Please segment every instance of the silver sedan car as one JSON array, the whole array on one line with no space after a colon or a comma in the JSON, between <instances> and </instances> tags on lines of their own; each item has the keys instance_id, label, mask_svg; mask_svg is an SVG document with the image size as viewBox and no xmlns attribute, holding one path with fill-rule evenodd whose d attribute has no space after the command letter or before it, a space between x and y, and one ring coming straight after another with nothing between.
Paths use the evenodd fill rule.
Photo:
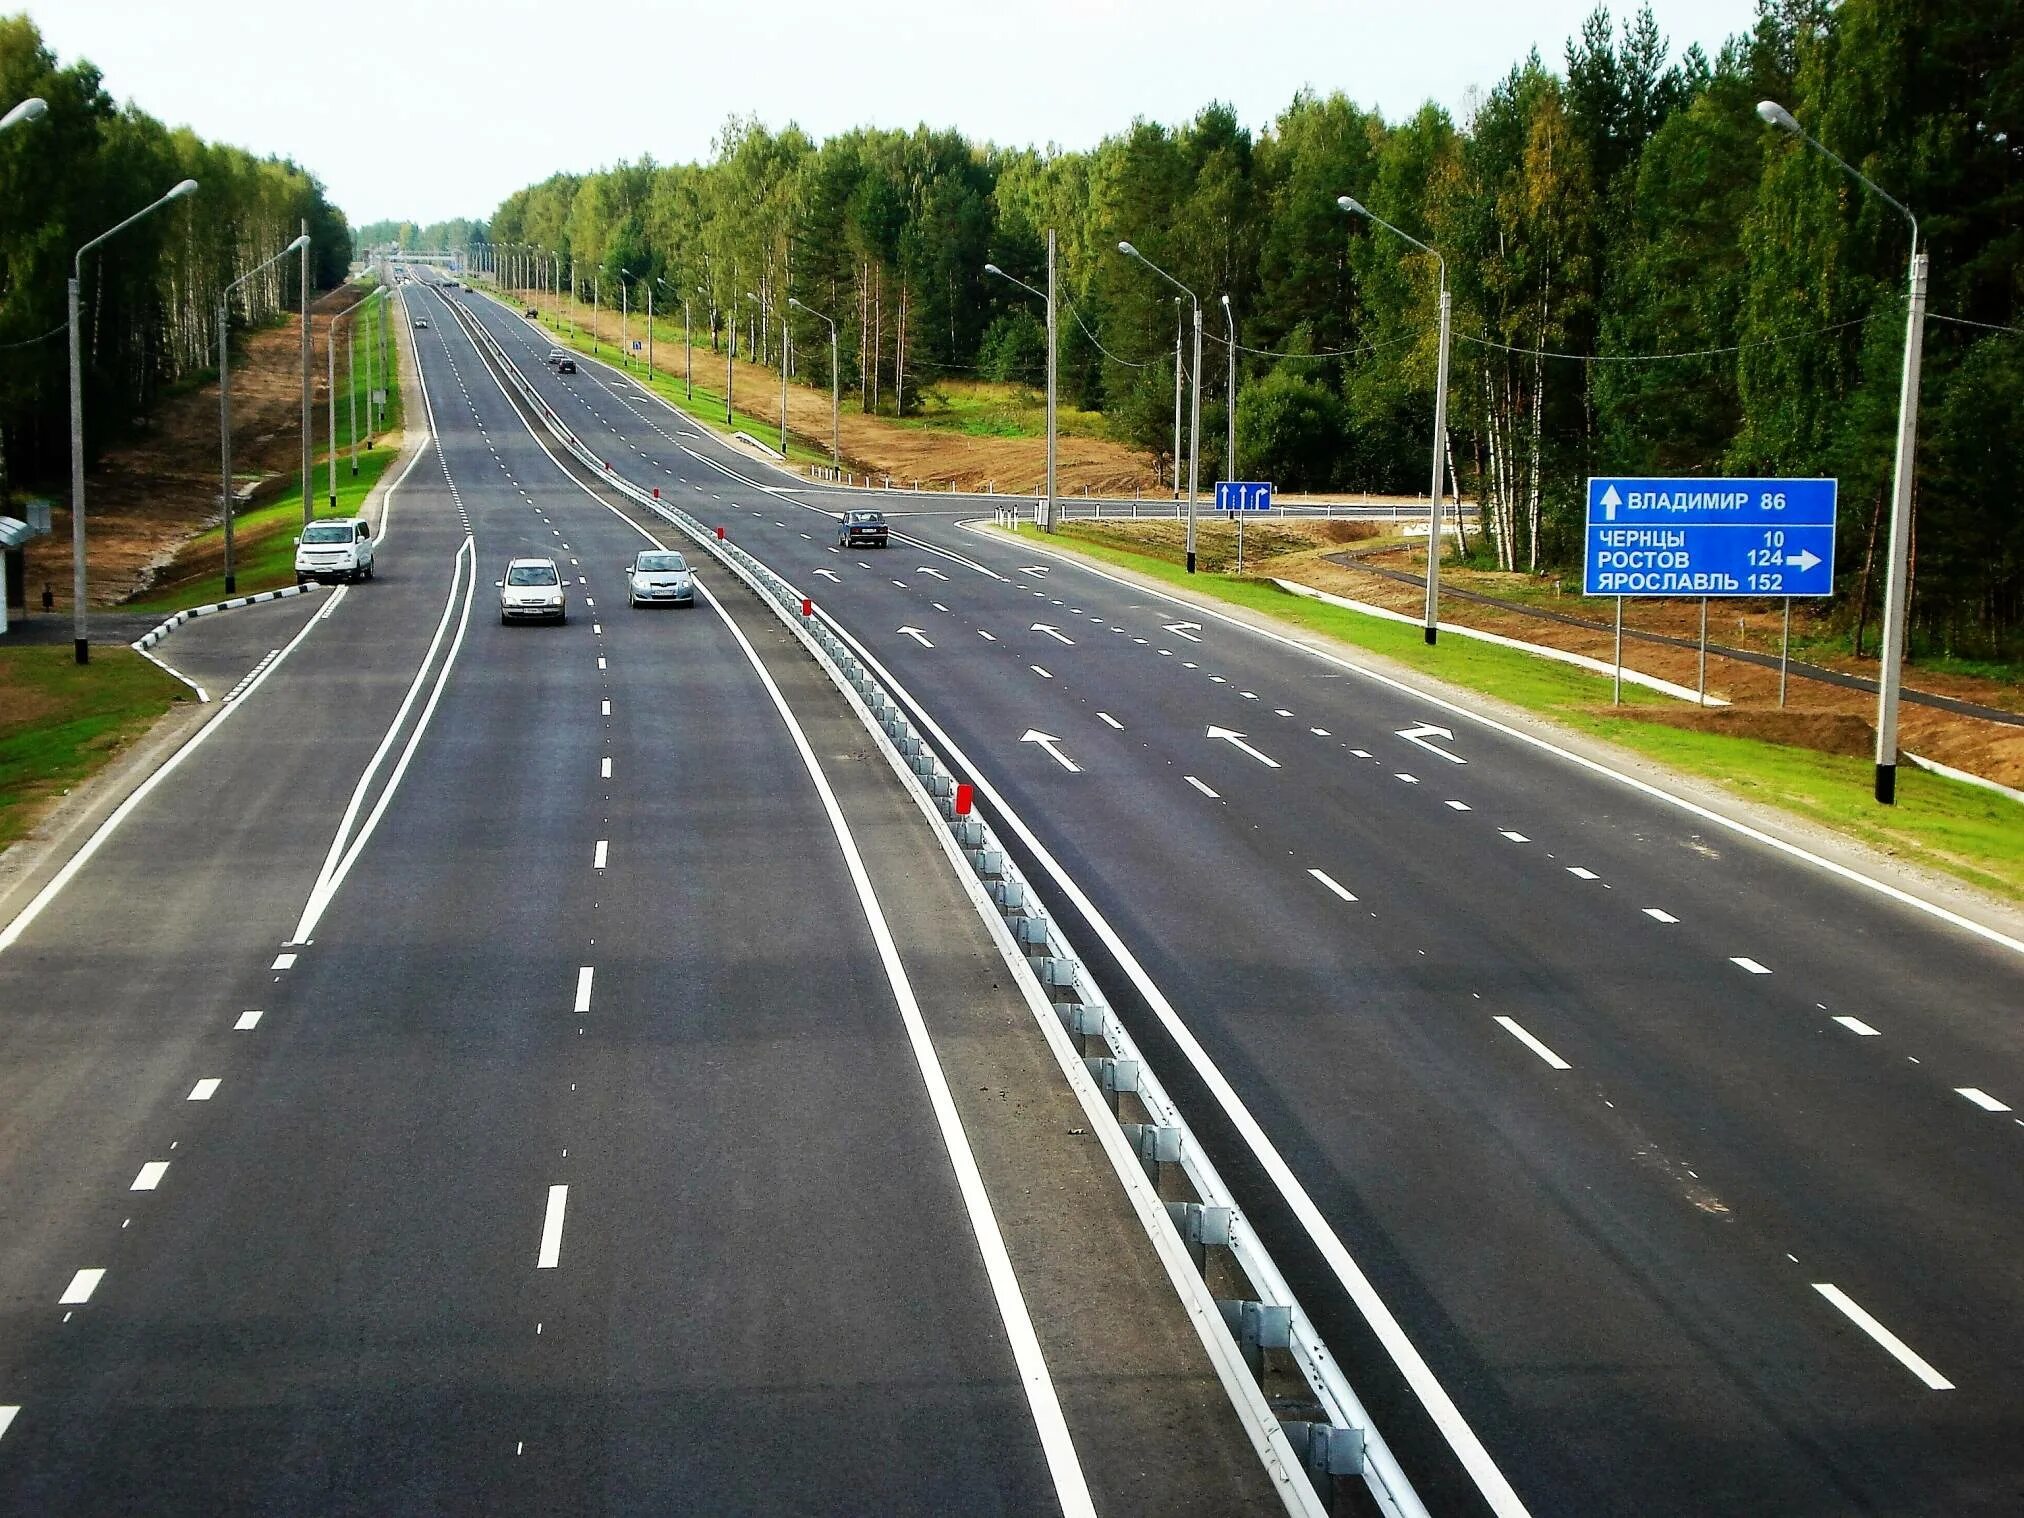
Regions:
<instances>
[{"instance_id":1,"label":"silver sedan car","mask_svg":"<svg viewBox=\"0 0 2024 1518\"><path fill-rule=\"evenodd\" d=\"M645 550L636 554L625 568L630 604L634 607L649 605L693 606L696 588L693 575L681 553L667 550Z\"/></svg>"}]
</instances>

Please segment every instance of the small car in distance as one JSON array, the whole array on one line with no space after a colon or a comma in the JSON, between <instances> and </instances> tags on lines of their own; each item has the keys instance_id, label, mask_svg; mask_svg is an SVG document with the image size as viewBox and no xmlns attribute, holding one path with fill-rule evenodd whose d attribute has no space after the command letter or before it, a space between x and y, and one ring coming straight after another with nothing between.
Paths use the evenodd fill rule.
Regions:
<instances>
[{"instance_id":1,"label":"small car in distance","mask_svg":"<svg viewBox=\"0 0 2024 1518\"><path fill-rule=\"evenodd\" d=\"M529 319L537 319L539 315L538 309L529 305L524 311L525 317Z\"/></svg>"},{"instance_id":2,"label":"small car in distance","mask_svg":"<svg viewBox=\"0 0 2024 1518\"><path fill-rule=\"evenodd\" d=\"M695 597L694 577L682 553L666 550L641 550L627 565L625 570L631 606L654 605L693 606Z\"/></svg>"},{"instance_id":3,"label":"small car in distance","mask_svg":"<svg viewBox=\"0 0 2024 1518\"><path fill-rule=\"evenodd\" d=\"M574 359L564 355L556 361L556 373L561 374L573 374L577 372L577 367Z\"/></svg>"},{"instance_id":4,"label":"small car in distance","mask_svg":"<svg viewBox=\"0 0 2024 1518\"><path fill-rule=\"evenodd\" d=\"M546 620L562 624L567 622L567 592L556 562L546 557L521 557L509 561L503 578L495 583L499 591L500 618L502 625L518 620Z\"/></svg>"},{"instance_id":5,"label":"small car in distance","mask_svg":"<svg viewBox=\"0 0 2024 1518\"><path fill-rule=\"evenodd\" d=\"M547 351L546 362L552 366L557 365L566 356L564 351L558 347L552 347Z\"/></svg>"},{"instance_id":6,"label":"small car in distance","mask_svg":"<svg viewBox=\"0 0 2024 1518\"><path fill-rule=\"evenodd\" d=\"M882 511L853 509L843 513L839 519L838 546L843 548L858 547L888 547L888 526Z\"/></svg>"},{"instance_id":7,"label":"small car in distance","mask_svg":"<svg viewBox=\"0 0 2024 1518\"><path fill-rule=\"evenodd\" d=\"M306 525L296 539L295 568L296 583L369 580L373 577L374 553L370 525L361 518L320 518Z\"/></svg>"},{"instance_id":8,"label":"small car in distance","mask_svg":"<svg viewBox=\"0 0 2024 1518\"><path fill-rule=\"evenodd\" d=\"M417 316L413 322L414 329L428 329L430 325L428 318L425 316Z\"/></svg>"}]
</instances>

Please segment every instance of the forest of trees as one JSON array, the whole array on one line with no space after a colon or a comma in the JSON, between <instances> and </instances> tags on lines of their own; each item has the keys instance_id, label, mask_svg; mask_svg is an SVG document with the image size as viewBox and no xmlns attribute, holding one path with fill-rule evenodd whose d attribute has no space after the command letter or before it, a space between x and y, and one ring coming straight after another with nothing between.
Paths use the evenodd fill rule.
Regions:
<instances>
[{"instance_id":1,"label":"forest of trees","mask_svg":"<svg viewBox=\"0 0 2024 1518\"><path fill-rule=\"evenodd\" d=\"M2024 624L2024 339L2014 331L2024 290L2024 14L2015 0L1761 0L1757 23L1710 58L1694 47L1675 57L1646 9L1619 25L1599 8L1554 67L1534 53L1454 117L1434 105L1391 123L1338 94L1302 94L1256 135L1218 104L1177 129L1141 120L1087 152L977 146L953 130L857 130L826 140L733 119L706 165L661 165L648 158L519 190L464 236L559 251L582 283L657 276L696 296L714 340L730 318L761 359L779 343L746 290L776 311L783 291L836 318L856 404L891 413L947 373L1037 381L1043 352L1037 303L982 272L987 260L1037 284L1050 225L1062 244L1064 391L1130 442L1169 454L1176 313L1172 291L1114 249L1126 238L1202 296L1207 332L1203 478L1223 473L1224 294L1241 342L1238 474L1294 487L1424 491L1436 355L1434 262L1335 204L1346 193L1444 253L1455 300L1449 443L1459 489L1483 502L1490 556L1509 568L1561 567L1578 556L1582 479L1591 472L1830 474L1842 480L1840 570L1850 619L1875 622L1879 511L1887 508L1910 239L1904 219L1821 157L1757 119L1758 99L1782 101L1823 141L1917 211L1933 263L1919 456L1915 616L1924 645L1963 652L2013 651ZM827 379L826 328L790 309L810 380Z\"/></svg>"},{"instance_id":2,"label":"forest of trees","mask_svg":"<svg viewBox=\"0 0 2024 1518\"><path fill-rule=\"evenodd\" d=\"M87 441L95 450L109 444L168 385L215 366L219 294L225 285L293 240L307 217L313 242L313 279L320 289L343 280L350 258L349 228L313 178L295 165L204 142L186 130L171 130L134 107L118 108L88 62L61 67L29 18L0 16L0 110L31 96L47 101L47 115L0 136L0 394L0 502L14 483L64 480L69 459L66 288L77 249L189 177L200 190L141 222L85 261L81 291ZM234 324L259 323L298 303L296 261L287 260L234 292Z\"/></svg>"}]
</instances>

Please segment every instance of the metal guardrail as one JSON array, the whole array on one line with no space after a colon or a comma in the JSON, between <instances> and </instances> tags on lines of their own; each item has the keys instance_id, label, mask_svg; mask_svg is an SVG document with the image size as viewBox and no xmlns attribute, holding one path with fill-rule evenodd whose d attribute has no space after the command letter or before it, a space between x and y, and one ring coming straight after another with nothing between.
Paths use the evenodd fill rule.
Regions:
<instances>
[{"instance_id":1,"label":"metal guardrail","mask_svg":"<svg viewBox=\"0 0 2024 1518\"><path fill-rule=\"evenodd\" d=\"M1272 1402L1287 1442L1323 1502L1332 1506L1337 1478L1361 1478L1381 1512L1392 1518L1424 1518L1426 1510L1337 1363L1166 1090L1120 1022L1081 959L989 825L969 808L967 792L855 649L849 636L796 587L724 534L621 475L555 414L481 322L457 315L559 442L609 487L675 527L730 569L781 617L916 783L1002 919L1066 1033L1083 1053L1082 1074L1097 1089L1162 1196L1184 1184L1192 1199L1165 1201L1168 1220L1206 1278L1225 1260L1240 1276L1248 1294L1218 1300L1224 1329ZM1297 1389L1277 1375L1283 1363L1298 1373Z\"/></svg>"}]
</instances>

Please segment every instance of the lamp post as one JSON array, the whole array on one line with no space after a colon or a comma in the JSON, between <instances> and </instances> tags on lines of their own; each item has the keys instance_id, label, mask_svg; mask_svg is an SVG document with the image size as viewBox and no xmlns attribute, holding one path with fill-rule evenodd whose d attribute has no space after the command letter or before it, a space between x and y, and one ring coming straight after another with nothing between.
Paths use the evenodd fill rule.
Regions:
<instances>
[{"instance_id":1,"label":"lamp post","mask_svg":"<svg viewBox=\"0 0 2024 1518\"><path fill-rule=\"evenodd\" d=\"M1929 274L1929 254L1920 249L1917 218L1907 207L1804 130L1787 109L1772 100L1759 102L1756 113L1768 124L1805 142L1904 216L1911 230L1905 346L1902 360L1899 414L1893 471L1893 490L1886 572L1880 664L1874 794L1878 804L1895 805L1898 716L1909 602L1909 551L1923 329Z\"/></svg>"},{"instance_id":2,"label":"lamp post","mask_svg":"<svg viewBox=\"0 0 2024 1518\"><path fill-rule=\"evenodd\" d=\"M783 310L781 324L781 344L779 357L781 376L780 451L783 462L787 455L787 336L785 314ZM747 295L759 308L762 340L761 355L763 360L763 331L768 308L767 302L755 292L747 291Z\"/></svg>"},{"instance_id":3,"label":"lamp post","mask_svg":"<svg viewBox=\"0 0 2024 1518\"><path fill-rule=\"evenodd\" d=\"M1050 226L1047 239L1048 289L1043 292L1005 272L993 263L985 266L985 273L1007 280L1042 300L1046 315L1047 364L1046 371L1046 506L1043 530L1052 533L1055 529L1057 498L1057 392L1056 373L1057 347L1055 287L1056 269L1056 230Z\"/></svg>"},{"instance_id":4,"label":"lamp post","mask_svg":"<svg viewBox=\"0 0 2024 1518\"><path fill-rule=\"evenodd\" d=\"M301 486L303 521L306 526L313 517L313 395L310 245L307 218L301 220L300 282L301 450Z\"/></svg>"},{"instance_id":5,"label":"lamp post","mask_svg":"<svg viewBox=\"0 0 2024 1518\"><path fill-rule=\"evenodd\" d=\"M1236 406L1238 373L1237 352L1233 313L1229 294L1221 296L1221 303L1226 319L1228 353L1226 467L1228 478L1234 481L1238 478L1236 459Z\"/></svg>"},{"instance_id":6,"label":"lamp post","mask_svg":"<svg viewBox=\"0 0 2024 1518\"><path fill-rule=\"evenodd\" d=\"M184 179L163 196L83 245L76 254L67 292L67 315L70 368L70 407L72 470L73 606L75 662L81 665L89 663L89 637L86 601L87 590L80 292L83 259L88 253L164 205L197 191L197 181Z\"/></svg>"},{"instance_id":7,"label":"lamp post","mask_svg":"<svg viewBox=\"0 0 2024 1518\"><path fill-rule=\"evenodd\" d=\"M649 275L645 282L647 306L646 316L647 332L647 349L646 372L650 387L653 377L654 333L653 290L657 277Z\"/></svg>"},{"instance_id":8,"label":"lamp post","mask_svg":"<svg viewBox=\"0 0 2024 1518\"><path fill-rule=\"evenodd\" d=\"M654 275L654 282L675 293L682 306L684 321L685 381L686 398L693 399L692 362L692 353L690 335L690 309L688 299L663 277Z\"/></svg>"},{"instance_id":9,"label":"lamp post","mask_svg":"<svg viewBox=\"0 0 2024 1518\"><path fill-rule=\"evenodd\" d=\"M355 480L359 473L360 435L358 423L355 347L355 340L357 320L373 302L386 293L383 285L367 295L340 318L347 321L348 400L351 443L350 473ZM370 390L371 378L371 350L368 346L368 385ZM368 403L368 426L370 426L370 397Z\"/></svg>"},{"instance_id":10,"label":"lamp post","mask_svg":"<svg viewBox=\"0 0 2024 1518\"><path fill-rule=\"evenodd\" d=\"M1442 549L1442 505L1446 403L1451 316L1451 299L1444 257L1432 247L1384 220L1352 197L1339 195L1336 202L1344 212L1363 216L1436 259L1439 272L1439 324L1437 376L1432 454L1432 472L1424 615L1424 642L1431 646L1437 642L1439 606L1439 566Z\"/></svg>"},{"instance_id":11,"label":"lamp post","mask_svg":"<svg viewBox=\"0 0 2024 1518\"><path fill-rule=\"evenodd\" d=\"M221 443L221 494L223 513L224 590L228 596L236 593L234 530L234 495L232 477L229 359L229 300L234 290L289 255L300 250L308 242L305 234L225 287L219 296L218 319L220 423Z\"/></svg>"},{"instance_id":12,"label":"lamp post","mask_svg":"<svg viewBox=\"0 0 2024 1518\"><path fill-rule=\"evenodd\" d=\"M1139 261L1189 298L1193 308L1193 364L1194 378L1189 448L1188 513L1186 539L1186 570L1190 575L1196 571L1196 533L1201 397L1202 315L1199 300L1193 291L1143 255L1129 241L1121 241L1118 246L1120 252Z\"/></svg>"},{"instance_id":13,"label":"lamp post","mask_svg":"<svg viewBox=\"0 0 2024 1518\"><path fill-rule=\"evenodd\" d=\"M47 111L47 102L38 97L29 97L16 104L0 120L0 133L16 125L40 119Z\"/></svg>"},{"instance_id":14,"label":"lamp post","mask_svg":"<svg viewBox=\"0 0 2024 1518\"><path fill-rule=\"evenodd\" d=\"M808 306L798 298L789 296L789 304L826 323L829 329L832 353L832 458L834 468L840 472L840 375L837 326L834 320Z\"/></svg>"}]
</instances>

